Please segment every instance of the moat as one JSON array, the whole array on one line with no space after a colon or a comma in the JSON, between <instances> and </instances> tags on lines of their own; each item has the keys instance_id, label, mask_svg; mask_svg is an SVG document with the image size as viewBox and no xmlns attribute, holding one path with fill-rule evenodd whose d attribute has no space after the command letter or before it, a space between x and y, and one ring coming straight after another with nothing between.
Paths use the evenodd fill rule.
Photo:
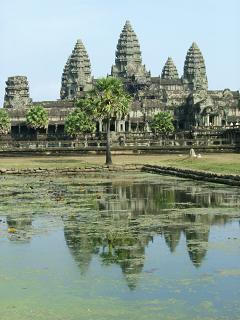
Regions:
<instances>
[{"instance_id":1,"label":"moat","mask_svg":"<svg viewBox=\"0 0 240 320\"><path fill-rule=\"evenodd\" d=\"M80 176L0 176L0 246L1 250L0 269L0 319L5 320L96 319L100 320L121 319L177 319L237 319L240 311L239 302L240 288L239 284L240 270L240 189L228 186L206 183L166 176L138 173L91 174Z\"/></svg>"}]
</instances>

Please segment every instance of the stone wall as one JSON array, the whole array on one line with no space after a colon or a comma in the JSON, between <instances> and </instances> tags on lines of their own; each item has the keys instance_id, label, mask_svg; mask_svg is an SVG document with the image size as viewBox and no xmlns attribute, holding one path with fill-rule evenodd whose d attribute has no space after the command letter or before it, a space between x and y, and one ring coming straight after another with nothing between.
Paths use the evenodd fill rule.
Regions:
<instances>
[{"instance_id":1,"label":"stone wall","mask_svg":"<svg viewBox=\"0 0 240 320\"><path fill-rule=\"evenodd\" d=\"M131 164L122 166L118 165L113 165L109 167L104 165L105 166L90 166L71 168L53 168L49 169L45 168L32 168L20 169L12 168L8 169L0 168L0 174L3 175L13 174L20 175L29 174L36 175L47 175L52 174L50 175L60 174L75 175L73 174L95 173L109 172L130 171L137 171L141 170L143 166L141 165L140 165Z\"/></svg>"},{"instance_id":2,"label":"stone wall","mask_svg":"<svg viewBox=\"0 0 240 320\"><path fill-rule=\"evenodd\" d=\"M208 172L194 170L186 169L182 169L174 167L161 166L151 165L144 165L142 169L143 171L148 172L159 174L163 174L172 175L184 178L210 182L217 183L225 184L235 186L240 186L240 176L238 175L233 175L219 174Z\"/></svg>"},{"instance_id":3,"label":"stone wall","mask_svg":"<svg viewBox=\"0 0 240 320\"><path fill-rule=\"evenodd\" d=\"M116 152L130 153L134 152L145 153L165 153L169 152L182 153L187 153L192 146L198 152L219 152L236 151L240 149L240 128L234 129L222 130L217 129L215 130L181 131L171 134L167 139L161 136L157 136L151 133L112 132L111 139L112 150ZM65 136L57 135L57 132L52 133L40 132L36 135L30 134L30 130L26 132L30 135L22 136L18 136L4 135L0 137L0 152L63 152L80 152L85 153L92 152L104 152L106 145L106 133L98 133L87 137L79 136L77 140Z\"/></svg>"}]
</instances>

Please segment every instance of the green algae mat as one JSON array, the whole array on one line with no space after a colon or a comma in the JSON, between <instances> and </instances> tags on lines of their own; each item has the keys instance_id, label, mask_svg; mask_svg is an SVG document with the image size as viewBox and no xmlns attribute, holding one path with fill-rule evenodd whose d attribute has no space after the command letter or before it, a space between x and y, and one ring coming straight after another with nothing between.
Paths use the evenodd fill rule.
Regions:
<instances>
[{"instance_id":1,"label":"green algae mat","mask_svg":"<svg viewBox=\"0 0 240 320\"><path fill-rule=\"evenodd\" d=\"M159 176L142 173L115 173L102 175L90 173L86 175L60 176L0 176L0 320L66 320L91 319L95 320L160 319L166 320L171 319L239 319L240 273L240 188L198 182L166 176Z\"/></svg>"}]
</instances>

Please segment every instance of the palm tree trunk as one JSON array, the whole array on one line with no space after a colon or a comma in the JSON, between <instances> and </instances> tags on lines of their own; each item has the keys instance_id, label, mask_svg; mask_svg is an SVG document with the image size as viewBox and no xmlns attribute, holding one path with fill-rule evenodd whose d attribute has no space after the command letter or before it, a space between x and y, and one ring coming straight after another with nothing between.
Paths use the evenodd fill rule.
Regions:
<instances>
[{"instance_id":1,"label":"palm tree trunk","mask_svg":"<svg viewBox=\"0 0 240 320\"><path fill-rule=\"evenodd\" d=\"M108 118L107 121L107 139L106 143L107 141L106 146L106 165L112 165L111 151L110 146L110 118Z\"/></svg>"}]
</instances>

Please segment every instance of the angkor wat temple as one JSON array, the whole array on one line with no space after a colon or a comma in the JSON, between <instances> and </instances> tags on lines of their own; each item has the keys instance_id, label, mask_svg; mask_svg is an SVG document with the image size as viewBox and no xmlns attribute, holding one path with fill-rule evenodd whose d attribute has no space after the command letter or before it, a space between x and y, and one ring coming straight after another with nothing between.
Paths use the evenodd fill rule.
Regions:
<instances>
[{"instance_id":1,"label":"angkor wat temple","mask_svg":"<svg viewBox=\"0 0 240 320\"><path fill-rule=\"evenodd\" d=\"M130 113L123 119L116 119L112 124L111 131L126 133L149 132L149 122L154 114L160 111L168 111L173 113L175 129L179 131L183 130L216 129L220 130L227 127L238 127L240 120L240 98L239 91L223 90L208 90L208 82L204 58L197 44L193 42L187 52L182 76L180 76L171 56L167 60L159 77L152 76L143 63L138 39L129 21L126 21L117 43L115 63L111 69L111 75L122 79L126 88L134 98ZM74 103L79 97L83 97L88 91L92 89L96 81L91 72L91 63L85 47L81 40L78 40L64 67L60 92L60 99L56 101L47 101L33 102L29 95L29 87L27 78L23 76L17 76L9 77L6 83L6 90L4 102L4 107L9 111L12 121L12 132L20 135L29 132L25 120L26 110L33 104L41 104L49 111L49 119L48 134L64 134L64 122L67 115L74 108ZM97 132L104 132L104 123L96 120Z\"/></svg>"}]
</instances>

